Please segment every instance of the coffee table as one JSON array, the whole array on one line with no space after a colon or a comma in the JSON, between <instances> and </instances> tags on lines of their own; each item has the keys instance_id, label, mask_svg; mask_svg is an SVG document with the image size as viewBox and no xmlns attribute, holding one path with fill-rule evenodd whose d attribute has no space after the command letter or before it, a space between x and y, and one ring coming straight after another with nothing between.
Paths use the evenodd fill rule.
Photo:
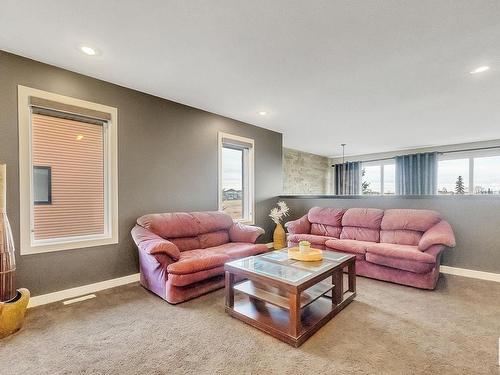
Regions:
<instances>
[{"instance_id":1,"label":"coffee table","mask_svg":"<svg viewBox=\"0 0 500 375\"><path fill-rule=\"evenodd\" d=\"M288 259L286 249L232 261L225 264L225 309L228 314L269 334L293 346L298 347L352 301L356 294L355 255L328 251L323 251L324 260L316 262L302 262ZM344 271L347 267L347 287L344 291Z\"/></svg>"}]
</instances>

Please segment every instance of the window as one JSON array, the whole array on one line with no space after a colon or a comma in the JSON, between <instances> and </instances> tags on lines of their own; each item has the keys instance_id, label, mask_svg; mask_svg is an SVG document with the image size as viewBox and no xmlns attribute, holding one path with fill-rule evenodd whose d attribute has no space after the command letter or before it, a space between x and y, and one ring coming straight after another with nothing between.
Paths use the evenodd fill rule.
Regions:
<instances>
[{"instance_id":1,"label":"window","mask_svg":"<svg viewBox=\"0 0 500 375\"><path fill-rule=\"evenodd\" d=\"M118 242L117 219L117 157L116 153L117 113L115 108L109 107L19 86L20 177L21 181L21 255L102 245Z\"/></svg>"},{"instance_id":2,"label":"window","mask_svg":"<svg viewBox=\"0 0 500 375\"><path fill-rule=\"evenodd\" d=\"M449 153L441 155L438 165L438 194L445 195L480 194L500 194L500 159L499 150L492 149L457 153Z\"/></svg>"},{"instance_id":3,"label":"window","mask_svg":"<svg viewBox=\"0 0 500 375\"><path fill-rule=\"evenodd\" d=\"M361 194L366 195L395 194L395 164L393 159L385 160L361 163Z\"/></svg>"},{"instance_id":4,"label":"window","mask_svg":"<svg viewBox=\"0 0 500 375\"><path fill-rule=\"evenodd\" d=\"M362 186L361 184L362 190L362 194L367 195L376 195L381 194L381 165L367 165L363 164L362 167Z\"/></svg>"},{"instance_id":5,"label":"window","mask_svg":"<svg viewBox=\"0 0 500 375\"><path fill-rule=\"evenodd\" d=\"M468 194L469 190L469 158L459 158L461 159L439 160L438 165L438 194L441 195Z\"/></svg>"},{"instance_id":6,"label":"window","mask_svg":"<svg viewBox=\"0 0 500 375\"><path fill-rule=\"evenodd\" d=\"M384 190L384 194L393 195L396 193L395 185L396 177L395 168L395 164L386 164L384 165L383 166L383 172Z\"/></svg>"},{"instance_id":7,"label":"window","mask_svg":"<svg viewBox=\"0 0 500 375\"><path fill-rule=\"evenodd\" d=\"M224 133L219 133L219 210L228 214L235 220L252 224L254 223L254 171L253 167L254 163L254 140Z\"/></svg>"},{"instance_id":8,"label":"window","mask_svg":"<svg viewBox=\"0 0 500 375\"><path fill-rule=\"evenodd\" d=\"M474 194L500 194L500 156L488 156L486 157L478 157L473 159L474 187Z\"/></svg>"},{"instance_id":9,"label":"window","mask_svg":"<svg viewBox=\"0 0 500 375\"><path fill-rule=\"evenodd\" d=\"M52 189L51 184L51 167L43 166L33 166L33 186L34 204L51 204L51 193Z\"/></svg>"}]
</instances>

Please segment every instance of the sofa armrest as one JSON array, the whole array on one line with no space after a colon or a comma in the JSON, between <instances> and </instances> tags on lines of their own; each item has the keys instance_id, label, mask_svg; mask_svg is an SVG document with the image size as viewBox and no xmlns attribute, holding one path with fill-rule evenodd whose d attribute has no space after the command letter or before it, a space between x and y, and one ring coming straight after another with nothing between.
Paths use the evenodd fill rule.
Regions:
<instances>
[{"instance_id":1,"label":"sofa armrest","mask_svg":"<svg viewBox=\"0 0 500 375\"><path fill-rule=\"evenodd\" d=\"M442 220L436 224L424 233L419 242L418 247L419 250L424 251L428 249L433 245L443 245L449 247L455 247L456 243L454 234L452 229L449 223L443 220Z\"/></svg>"},{"instance_id":2,"label":"sofa armrest","mask_svg":"<svg viewBox=\"0 0 500 375\"><path fill-rule=\"evenodd\" d=\"M177 246L173 243L138 225L136 225L131 232L134 241L140 250L153 255L157 255L164 254L176 261L180 258L180 251Z\"/></svg>"},{"instance_id":3,"label":"sofa armrest","mask_svg":"<svg viewBox=\"0 0 500 375\"><path fill-rule=\"evenodd\" d=\"M247 225L236 222L235 221L231 227L230 226L229 233L229 237L231 242L255 243L259 236L265 233L264 229L260 228L261 227Z\"/></svg>"},{"instance_id":4,"label":"sofa armrest","mask_svg":"<svg viewBox=\"0 0 500 375\"><path fill-rule=\"evenodd\" d=\"M285 223L285 227L288 231L288 233L295 234L309 234L311 229L311 224L308 219L307 214L296 220Z\"/></svg>"}]
</instances>

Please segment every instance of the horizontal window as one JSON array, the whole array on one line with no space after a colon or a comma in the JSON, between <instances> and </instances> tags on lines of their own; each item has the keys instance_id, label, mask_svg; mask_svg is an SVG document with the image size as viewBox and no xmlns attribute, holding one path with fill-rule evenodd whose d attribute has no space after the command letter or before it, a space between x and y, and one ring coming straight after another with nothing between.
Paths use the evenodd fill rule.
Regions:
<instances>
[{"instance_id":1,"label":"horizontal window","mask_svg":"<svg viewBox=\"0 0 500 375\"><path fill-rule=\"evenodd\" d=\"M467 194L469 191L469 158L460 158L462 159L440 160L438 163L438 194L444 195L463 194Z\"/></svg>"},{"instance_id":2,"label":"horizontal window","mask_svg":"<svg viewBox=\"0 0 500 375\"><path fill-rule=\"evenodd\" d=\"M381 194L381 165L375 165L369 166L371 165L364 166L363 164L362 169L362 194L371 195L376 194Z\"/></svg>"},{"instance_id":3,"label":"horizontal window","mask_svg":"<svg viewBox=\"0 0 500 375\"><path fill-rule=\"evenodd\" d=\"M473 182L474 190L474 194L500 194L500 156L496 156L478 157L473 159L473 173L474 178Z\"/></svg>"},{"instance_id":4,"label":"horizontal window","mask_svg":"<svg viewBox=\"0 0 500 375\"><path fill-rule=\"evenodd\" d=\"M395 163L393 159L388 160L384 160L372 162L363 162L361 165L361 194L366 195L379 195L384 194L388 195L395 194Z\"/></svg>"},{"instance_id":5,"label":"horizontal window","mask_svg":"<svg viewBox=\"0 0 500 375\"><path fill-rule=\"evenodd\" d=\"M488 147L483 149L464 151L453 151L438 153L436 182L438 195L500 195L500 147ZM396 187L397 175L395 159L383 159L380 160L361 162L360 169L360 194L365 195L396 195Z\"/></svg>"},{"instance_id":6,"label":"horizontal window","mask_svg":"<svg viewBox=\"0 0 500 375\"><path fill-rule=\"evenodd\" d=\"M383 193L386 194L390 195L394 195L396 192L395 184L396 180L396 173L395 164L386 164L384 165L383 166L383 178L384 184L383 182L384 189Z\"/></svg>"},{"instance_id":7,"label":"horizontal window","mask_svg":"<svg viewBox=\"0 0 500 375\"><path fill-rule=\"evenodd\" d=\"M443 195L461 195L466 194L487 195L496 195L500 194L500 150L483 150L458 153L451 153L442 155L438 163L438 194Z\"/></svg>"}]
</instances>

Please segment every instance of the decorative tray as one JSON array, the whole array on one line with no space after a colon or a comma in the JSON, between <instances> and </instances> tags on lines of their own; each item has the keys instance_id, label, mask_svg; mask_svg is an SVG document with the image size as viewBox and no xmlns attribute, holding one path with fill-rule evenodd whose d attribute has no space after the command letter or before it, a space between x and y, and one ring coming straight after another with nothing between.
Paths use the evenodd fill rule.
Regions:
<instances>
[{"instance_id":1,"label":"decorative tray","mask_svg":"<svg viewBox=\"0 0 500 375\"><path fill-rule=\"evenodd\" d=\"M314 249L312 248L308 251L303 253L301 252L300 251L298 247L288 248L288 258L291 259L302 261L319 261L323 259L323 254L322 250L318 249Z\"/></svg>"}]
</instances>

